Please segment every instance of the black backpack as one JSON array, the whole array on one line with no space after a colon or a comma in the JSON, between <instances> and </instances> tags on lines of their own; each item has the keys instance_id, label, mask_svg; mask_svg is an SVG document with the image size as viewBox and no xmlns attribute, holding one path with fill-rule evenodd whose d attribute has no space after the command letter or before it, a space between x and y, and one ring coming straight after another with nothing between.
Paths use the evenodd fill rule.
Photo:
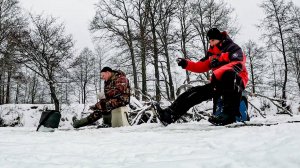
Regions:
<instances>
[{"instance_id":1,"label":"black backpack","mask_svg":"<svg viewBox=\"0 0 300 168\"><path fill-rule=\"evenodd\" d=\"M42 112L41 117L39 123L39 124L36 131L38 131L41 126L43 125L44 127L51 128L58 128L61 117L61 113L59 111L51 110L47 110Z\"/></svg>"}]
</instances>

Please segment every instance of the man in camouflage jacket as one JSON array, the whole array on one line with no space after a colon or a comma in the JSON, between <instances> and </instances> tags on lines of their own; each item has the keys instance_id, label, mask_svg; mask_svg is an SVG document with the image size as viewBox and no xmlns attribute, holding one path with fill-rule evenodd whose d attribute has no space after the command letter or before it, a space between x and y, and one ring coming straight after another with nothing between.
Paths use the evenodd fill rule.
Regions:
<instances>
[{"instance_id":1,"label":"man in camouflage jacket","mask_svg":"<svg viewBox=\"0 0 300 168\"><path fill-rule=\"evenodd\" d=\"M110 114L111 110L129 104L130 98L130 88L129 81L126 77L125 73L119 70L119 71L112 70L112 69L108 67L104 67L101 71L101 79L105 80L104 93L104 95L100 101L95 104L96 105L90 107L90 109L95 111L85 118L78 120L75 118L73 118L73 126L74 128L78 128L84 126L85 126L94 122L101 118L101 116L107 114L105 115Z\"/></svg>"}]
</instances>

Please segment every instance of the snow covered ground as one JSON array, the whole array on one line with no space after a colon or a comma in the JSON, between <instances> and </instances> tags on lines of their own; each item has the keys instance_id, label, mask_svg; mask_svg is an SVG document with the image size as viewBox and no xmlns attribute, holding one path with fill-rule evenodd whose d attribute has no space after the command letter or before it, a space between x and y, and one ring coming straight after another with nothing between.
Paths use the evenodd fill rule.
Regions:
<instances>
[{"instance_id":1,"label":"snow covered ground","mask_svg":"<svg viewBox=\"0 0 300 168\"><path fill-rule=\"evenodd\" d=\"M242 168L240 167L265 168L300 167L300 123L284 123L272 126L231 128L209 126L206 121L197 123L175 124L164 127L158 124L147 124L130 127L75 130L57 130L53 133L35 132L36 127L4 127L0 128L0 164L2 168L17 168L64 167L76 168L83 167L118 168L154 168L158 167L165 168L191 168L195 167L208 168ZM299 120L300 116L295 116L292 120ZM283 117L280 121L287 120L287 117Z\"/></svg>"},{"instance_id":2,"label":"snow covered ground","mask_svg":"<svg viewBox=\"0 0 300 168\"><path fill-rule=\"evenodd\" d=\"M35 132L42 110L47 107L51 109L53 105L0 105L0 116L3 122L8 125L14 123L15 127L0 127L0 168L38 168L42 167L69 168L95 168L155 168L159 167L164 168L266 168L300 168L300 122L286 123L288 121L300 121L300 116L296 109L300 106L295 102L292 106L294 113L293 117L286 115L276 115L276 109L272 106L262 113L268 115L266 119L261 117L250 108L251 123L281 123L273 126L228 128L212 126L205 120L181 124L172 124L166 127L159 124L145 124L129 127L96 129L92 126L79 130L72 129L70 124L72 116L76 114L80 116L82 112L87 113L88 106L74 104L61 106L62 119L58 130L51 132ZM257 107L261 107L259 100L251 100ZM201 105L206 108L205 104Z\"/></svg>"}]
</instances>

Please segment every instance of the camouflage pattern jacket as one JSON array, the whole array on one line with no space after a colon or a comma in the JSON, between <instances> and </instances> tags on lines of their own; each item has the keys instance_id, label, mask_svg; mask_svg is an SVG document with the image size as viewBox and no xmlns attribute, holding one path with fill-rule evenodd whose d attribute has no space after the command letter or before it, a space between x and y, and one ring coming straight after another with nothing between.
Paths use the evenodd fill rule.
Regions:
<instances>
[{"instance_id":1,"label":"camouflage pattern jacket","mask_svg":"<svg viewBox=\"0 0 300 168\"><path fill-rule=\"evenodd\" d=\"M129 104L130 98L130 88L129 81L126 77L125 73L119 70L120 71L116 71L112 72L112 76L109 80L105 81L104 91L106 99L102 99L94 106L98 109L102 111L110 111L116 108Z\"/></svg>"}]
</instances>

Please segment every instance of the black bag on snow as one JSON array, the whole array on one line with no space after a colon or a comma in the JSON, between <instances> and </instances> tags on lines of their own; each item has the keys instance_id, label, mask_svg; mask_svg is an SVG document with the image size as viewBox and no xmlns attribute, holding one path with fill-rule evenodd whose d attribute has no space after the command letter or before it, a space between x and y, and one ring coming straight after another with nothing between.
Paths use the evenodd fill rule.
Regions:
<instances>
[{"instance_id":1,"label":"black bag on snow","mask_svg":"<svg viewBox=\"0 0 300 168\"><path fill-rule=\"evenodd\" d=\"M47 110L42 112L41 117L39 123L39 124L36 131L38 131L39 130L41 126L43 126L47 128L58 128L61 117L61 113L59 111L51 110Z\"/></svg>"}]
</instances>

